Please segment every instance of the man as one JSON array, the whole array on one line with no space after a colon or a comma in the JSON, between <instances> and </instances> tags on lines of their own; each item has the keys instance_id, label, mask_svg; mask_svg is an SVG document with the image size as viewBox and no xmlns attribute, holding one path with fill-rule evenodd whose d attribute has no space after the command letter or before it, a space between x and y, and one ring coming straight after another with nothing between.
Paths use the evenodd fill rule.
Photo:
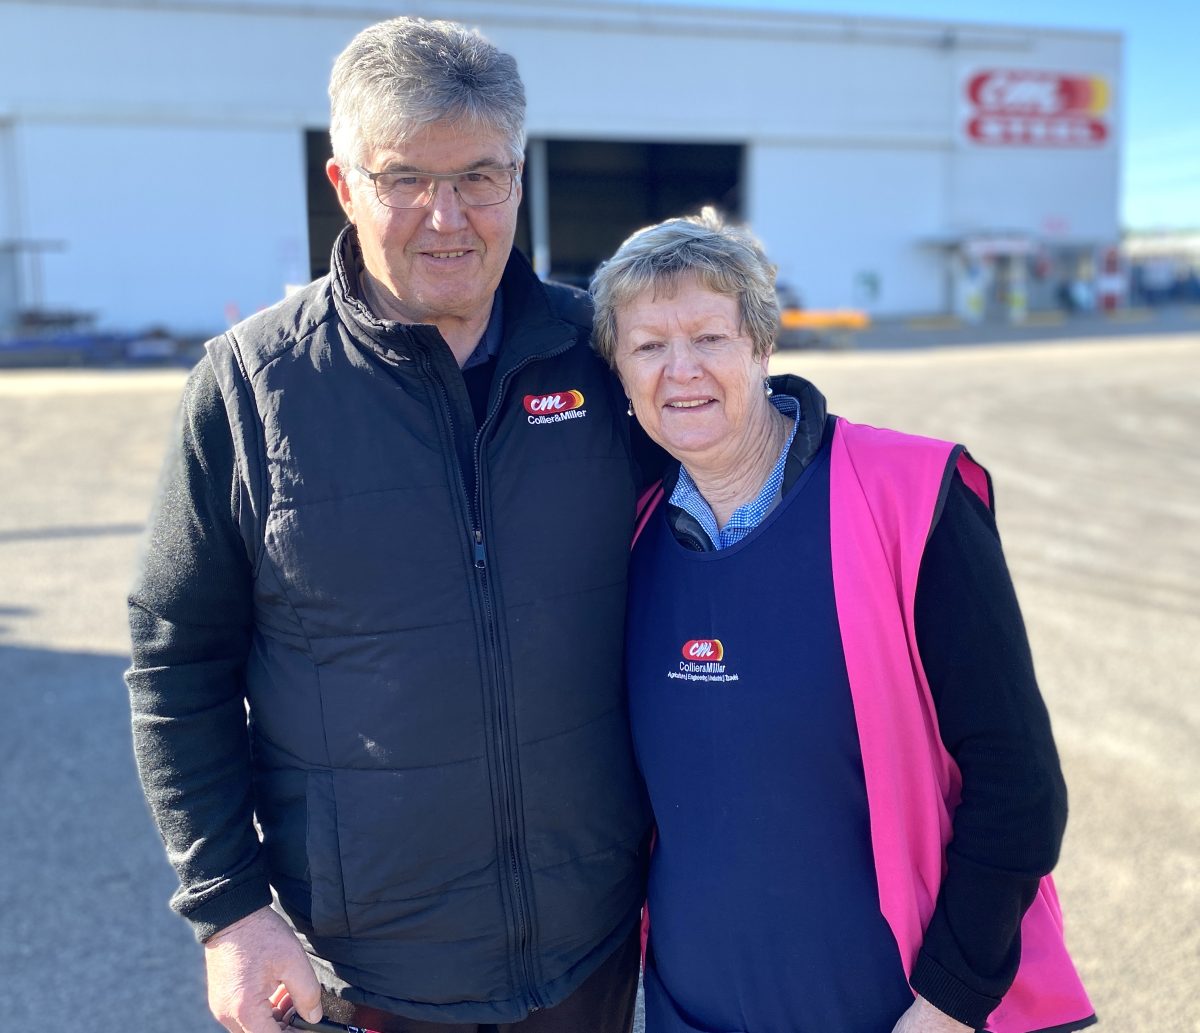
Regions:
<instances>
[{"instance_id":1,"label":"man","mask_svg":"<svg viewBox=\"0 0 1200 1033\"><path fill-rule=\"evenodd\" d=\"M327 173L351 224L336 242L330 275L210 342L184 393L183 414L130 603L134 659L128 676L140 777L182 886L171 901L204 941L211 1010L230 1031L265 1033L279 1028L271 1008L286 988L298 1013L392 1033L501 1029L533 1033L626 1033L633 1013L647 812L632 758L620 679L626 560L639 484L622 392L588 345L590 306L581 292L541 283L512 244L521 189L525 94L513 58L456 24L399 18L366 28L337 59L331 82L333 155Z\"/></svg>"}]
</instances>

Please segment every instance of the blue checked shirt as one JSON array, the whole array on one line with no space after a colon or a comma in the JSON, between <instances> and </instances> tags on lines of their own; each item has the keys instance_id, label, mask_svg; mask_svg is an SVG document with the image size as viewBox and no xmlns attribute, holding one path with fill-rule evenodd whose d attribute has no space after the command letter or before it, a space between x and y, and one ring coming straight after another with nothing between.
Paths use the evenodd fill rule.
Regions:
<instances>
[{"instance_id":1,"label":"blue checked shirt","mask_svg":"<svg viewBox=\"0 0 1200 1033\"><path fill-rule=\"evenodd\" d=\"M724 528L719 529L713 512L685 468L681 466L676 486L668 503L683 510L698 523L718 550L735 544L755 529L777 504L781 490L786 462L799 423L800 407L798 400L791 396L780 393L771 396L769 400L780 413L792 418L792 429L775 465L756 498L735 510Z\"/></svg>"}]
</instances>

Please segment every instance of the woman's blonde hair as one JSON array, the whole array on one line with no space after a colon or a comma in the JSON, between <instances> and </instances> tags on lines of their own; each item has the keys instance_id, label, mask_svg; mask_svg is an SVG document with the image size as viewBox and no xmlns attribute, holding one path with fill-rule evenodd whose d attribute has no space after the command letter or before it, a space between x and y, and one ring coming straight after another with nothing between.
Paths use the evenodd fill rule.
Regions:
<instances>
[{"instance_id":1,"label":"woman's blonde hair","mask_svg":"<svg viewBox=\"0 0 1200 1033\"><path fill-rule=\"evenodd\" d=\"M751 339L756 360L771 354L779 329L779 306L775 290L776 268L767 258L760 242L745 228L726 224L714 208L705 206L698 214L669 220L637 231L622 243L613 256L599 267L590 284L595 306L593 347L614 369L618 335L618 314L620 309L647 290L673 292L684 278L693 277L707 290L737 299L743 328Z\"/></svg>"}]
</instances>

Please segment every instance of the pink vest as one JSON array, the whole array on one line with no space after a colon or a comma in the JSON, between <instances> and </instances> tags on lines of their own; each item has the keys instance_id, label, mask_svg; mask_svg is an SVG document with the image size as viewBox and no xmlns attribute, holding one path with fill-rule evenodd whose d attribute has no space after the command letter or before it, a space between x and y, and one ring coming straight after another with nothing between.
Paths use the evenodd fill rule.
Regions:
<instances>
[{"instance_id":1,"label":"pink vest","mask_svg":"<svg viewBox=\"0 0 1200 1033\"><path fill-rule=\"evenodd\" d=\"M943 483L956 467L966 484L991 506L990 484L986 472L954 444L840 421L832 446L830 474L831 551L836 605L858 729L869 806L872 842L882 911L898 943L907 975L911 975L944 875L944 851L952 832L952 816L962 786L959 770L941 742L936 714L915 639L914 606L919 568ZM1083 1020L1094 1012L1064 945L1061 910L1049 875L1023 920L1021 959L1016 979L985 1027L994 1033L1027 1033Z\"/></svg>"}]
</instances>

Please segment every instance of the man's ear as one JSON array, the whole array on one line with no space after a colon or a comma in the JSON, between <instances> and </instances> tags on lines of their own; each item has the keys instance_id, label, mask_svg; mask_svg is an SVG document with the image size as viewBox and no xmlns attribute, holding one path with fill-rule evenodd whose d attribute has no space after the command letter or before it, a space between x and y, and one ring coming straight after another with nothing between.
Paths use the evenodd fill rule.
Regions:
<instances>
[{"instance_id":1,"label":"man's ear","mask_svg":"<svg viewBox=\"0 0 1200 1033\"><path fill-rule=\"evenodd\" d=\"M350 188L348 177L349 170L345 168L334 158L330 158L326 164L326 174L337 195L338 200L350 223L355 223L354 208L354 200Z\"/></svg>"}]
</instances>

